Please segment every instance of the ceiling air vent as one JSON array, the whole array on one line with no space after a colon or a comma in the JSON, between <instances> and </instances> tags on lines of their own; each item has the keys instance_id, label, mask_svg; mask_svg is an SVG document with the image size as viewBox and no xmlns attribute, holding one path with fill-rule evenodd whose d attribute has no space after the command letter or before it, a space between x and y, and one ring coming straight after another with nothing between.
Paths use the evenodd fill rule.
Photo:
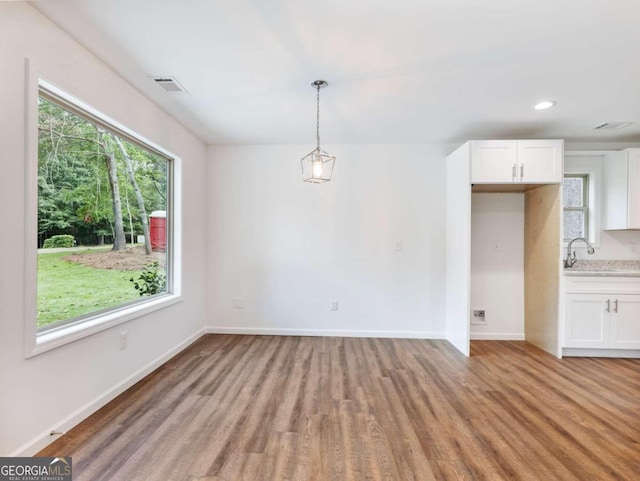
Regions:
<instances>
[{"instance_id":1,"label":"ceiling air vent","mask_svg":"<svg viewBox=\"0 0 640 481\"><path fill-rule=\"evenodd\" d=\"M629 126L633 124L633 122L605 122L598 125L597 125L592 129L597 130L619 130Z\"/></svg>"},{"instance_id":2,"label":"ceiling air vent","mask_svg":"<svg viewBox=\"0 0 640 481\"><path fill-rule=\"evenodd\" d=\"M187 92L184 88L174 77L166 76L159 77L152 77L153 81L157 84L161 86L164 90L170 93L176 93Z\"/></svg>"}]
</instances>

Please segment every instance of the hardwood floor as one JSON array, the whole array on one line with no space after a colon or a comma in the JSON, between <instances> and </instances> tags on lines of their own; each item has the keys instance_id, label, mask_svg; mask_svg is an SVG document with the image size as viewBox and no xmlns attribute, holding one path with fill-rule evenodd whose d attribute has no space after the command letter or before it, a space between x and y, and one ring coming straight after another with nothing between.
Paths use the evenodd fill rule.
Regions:
<instances>
[{"instance_id":1,"label":"hardwood floor","mask_svg":"<svg viewBox=\"0 0 640 481\"><path fill-rule=\"evenodd\" d=\"M349 480L544 480L640 480L640 360L571 358L560 361L524 342L473 341L471 358L462 357L445 341L375 339L207 335L54 443L38 455L73 455L74 480L208 481Z\"/></svg>"}]
</instances>

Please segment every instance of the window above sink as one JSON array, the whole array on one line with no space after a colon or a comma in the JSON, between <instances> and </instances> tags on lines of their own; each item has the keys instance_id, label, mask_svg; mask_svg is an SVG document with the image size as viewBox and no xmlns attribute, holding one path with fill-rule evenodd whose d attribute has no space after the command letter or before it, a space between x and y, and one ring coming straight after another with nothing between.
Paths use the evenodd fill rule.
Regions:
<instances>
[{"instance_id":1,"label":"window above sink","mask_svg":"<svg viewBox=\"0 0 640 481\"><path fill-rule=\"evenodd\" d=\"M600 242L603 166L603 160L606 152L600 151L565 151L563 191L563 244L565 248L571 238L586 237L594 247L599 247ZM577 250L586 250L586 245L576 245Z\"/></svg>"}]
</instances>

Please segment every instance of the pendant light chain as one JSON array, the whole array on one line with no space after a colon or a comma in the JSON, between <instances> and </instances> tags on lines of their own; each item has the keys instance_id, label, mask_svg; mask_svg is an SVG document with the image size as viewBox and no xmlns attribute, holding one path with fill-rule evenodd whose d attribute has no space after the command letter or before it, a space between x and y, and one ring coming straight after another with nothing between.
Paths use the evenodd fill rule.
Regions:
<instances>
[{"instance_id":1,"label":"pendant light chain","mask_svg":"<svg viewBox=\"0 0 640 481\"><path fill-rule=\"evenodd\" d=\"M317 85L317 127L316 131L317 141L317 149L319 152L320 148L320 136L319 132L320 112L320 85Z\"/></svg>"}]
</instances>

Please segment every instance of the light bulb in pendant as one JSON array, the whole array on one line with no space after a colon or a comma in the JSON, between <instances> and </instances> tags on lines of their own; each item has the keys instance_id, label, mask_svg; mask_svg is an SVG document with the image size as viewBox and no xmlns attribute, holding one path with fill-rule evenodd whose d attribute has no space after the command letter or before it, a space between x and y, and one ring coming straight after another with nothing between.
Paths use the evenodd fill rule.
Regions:
<instances>
[{"instance_id":1,"label":"light bulb in pendant","mask_svg":"<svg viewBox=\"0 0 640 481\"><path fill-rule=\"evenodd\" d=\"M323 168L323 163L321 159L317 159L312 162L312 177L318 179L322 178Z\"/></svg>"}]
</instances>

